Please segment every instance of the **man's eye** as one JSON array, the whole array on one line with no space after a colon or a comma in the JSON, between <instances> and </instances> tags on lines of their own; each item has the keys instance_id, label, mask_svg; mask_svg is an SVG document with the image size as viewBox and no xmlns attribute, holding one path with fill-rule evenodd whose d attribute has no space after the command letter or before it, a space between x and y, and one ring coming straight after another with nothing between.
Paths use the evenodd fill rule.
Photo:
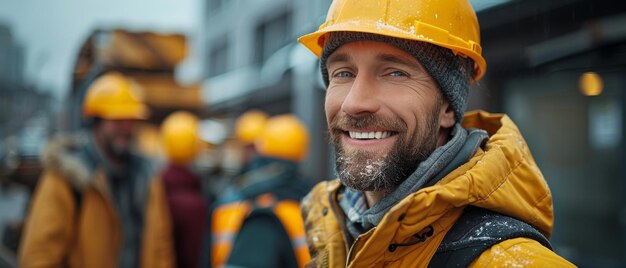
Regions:
<instances>
[{"instance_id":1,"label":"man's eye","mask_svg":"<svg viewBox=\"0 0 626 268\"><path fill-rule=\"evenodd\" d=\"M399 71L394 71L388 74L391 76L396 77L404 77L408 76L405 72Z\"/></svg>"},{"instance_id":2,"label":"man's eye","mask_svg":"<svg viewBox=\"0 0 626 268\"><path fill-rule=\"evenodd\" d=\"M353 74L349 73L351 72L344 71L340 71L342 72L338 72L333 76L335 77L342 78L346 78L353 77Z\"/></svg>"}]
</instances>

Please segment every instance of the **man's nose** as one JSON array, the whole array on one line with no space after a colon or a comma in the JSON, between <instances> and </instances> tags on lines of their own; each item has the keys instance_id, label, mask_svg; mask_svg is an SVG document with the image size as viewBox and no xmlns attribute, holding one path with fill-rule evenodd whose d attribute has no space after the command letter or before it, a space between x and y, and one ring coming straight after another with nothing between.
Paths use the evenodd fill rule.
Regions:
<instances>
[{"instance_id":1,"label":"man's nose","mask_svg":"<svg viewBox=\"0 0 626 268\"><path fill-rule=\"evenodd\" d=\"M376 82L374 78L365 74L358 74L351 87L342 104L341 110L348 114L356 117L368 114L376 113L380 108L380 103L376 95L378 93L378 89L376 86Z\"/></svg>"},{"instance_id":2,"label":"man's nose","mask_svg":"<svg viewBox=\"0 0 626 268\"><path fill-rule=\"evenodd\" d=\"M117 123L117 129L120 131L132 131L135 125L135 122L132 120L119 120Z\"/></svg>"}]
</instances>

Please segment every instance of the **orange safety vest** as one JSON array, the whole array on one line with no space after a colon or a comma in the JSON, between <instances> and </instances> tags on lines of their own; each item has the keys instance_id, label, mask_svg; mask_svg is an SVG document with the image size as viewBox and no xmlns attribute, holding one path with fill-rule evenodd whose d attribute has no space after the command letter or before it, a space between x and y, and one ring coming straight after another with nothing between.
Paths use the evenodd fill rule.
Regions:
<instances>
[{"instance_id":1,"label":"orange safety vest","mask_svg":"<svg viewBox=\"0 0 626 268\"><path fill-rule=\"evenodd\" d=\"M275 214L282 224L290 238L296 259L299 267L303 267L310 262L310 257L307 246L305 230L302 218L300 212L300 204L292 200L285 200L277 202L275 197L271 194L264 194L259 196L252 202L248 200L222 205L216 208L213 213L211 226L212 238L211 262L213 267L223 267L229 256L236 237L241 228L244 221L251 213L256 208L271 208L271 211Z\"/></svg>"}]
</instances>

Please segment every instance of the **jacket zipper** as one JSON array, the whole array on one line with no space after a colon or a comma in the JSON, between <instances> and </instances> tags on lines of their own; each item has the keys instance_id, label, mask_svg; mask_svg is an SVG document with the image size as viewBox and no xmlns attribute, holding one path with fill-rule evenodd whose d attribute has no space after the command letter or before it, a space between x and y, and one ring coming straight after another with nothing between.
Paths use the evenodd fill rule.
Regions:
<instances>
[{"instance_id":1,"label":"jacket zipper","mask_svg":"<svg viewBox=\"0 0 626 268\"><path fill-rule=\"evenodd\" d=\"M334 201L338 199L332 195L335 195L340 191L336 190L334 192L330 192L328 196L329 200L329 205L333 213L338 220L338 222L344 234L348 232L345 223L345 215L339 211L337 203ZM348 253L346 260L345 267L347 267L352 257L352 250L355 246L360 240L359 239L366 234L375 230L376 226L369 230L365 233L360 235L355 240L349 248L346 244L346 249Z\"/></svg>"},{"instance_id":2,"label":"jacket zipper","mask_svg":"<svg viewBox=\"0 0 626 268\"><path fill-rule=\"evenodd\" d=\"M355 240L353 244L351 245L347 255L345 267L348 267L348 265L350 262L352 258L353 249L357 247L357 244L361 241L360 239L367 234L371 232L374 232L377 227L375 225L374 227L363 234L359 235Z\"/></svg>"},{"instance_id":3,"label":"jacket zipper","mask_svg":"<svg viewBox=\"0 0 626 268\"><path fill-rule=\"evenodd\" d=\"M352 256L353 249L358 241L359 241L360 236L358 237L357 238L353 244L354 245L351 245L349 250L348 253L346 260L345 267L347 268Z\"/></svg>"},{"instance_id":4,"label":"jacket zipper","mask_svg":"<svg viewBox=\"0 0 626 268\"><path fill-rule=\"evenodd\" d=\"M345 233L347 230L345 223L345 215L338 210L337 206L337 202L334 201L338 199L333 195L337 195L339 191L338 192L338 189L333 192L329 192L328 197L329 205L335 217L341 228L345 240L347 241L347 238L345 238ZM348 253L349 257L352 250L352 246L348 247L347 243L346 245L346 250ZM349 266L348 265L349 258L350 257L346 258L346 262L345 267ZM355 242L356 244L356 239Z\"/></svg>"}]
</instances>

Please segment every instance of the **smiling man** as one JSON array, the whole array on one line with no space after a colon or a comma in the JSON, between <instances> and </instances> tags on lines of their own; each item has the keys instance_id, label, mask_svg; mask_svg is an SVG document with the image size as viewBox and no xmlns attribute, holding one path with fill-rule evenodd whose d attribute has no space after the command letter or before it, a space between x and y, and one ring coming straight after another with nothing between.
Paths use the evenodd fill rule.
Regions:
<instances>
[{"instance_id":1,"label":"smiling man","mask_svg":"<svg viewBox=\"0 0 626 268\"><path fill-rule=\"evenodd\" d=\"M557 267L573 265L552 251L548 238L552 232L553 212L550 191L516 126L506 115L475 112L464 115L470 83L479 80L485 74L486 64L481 52L477 19L468 1L402 0L334 0L325 23L315 32L302 37L298 40L319 57L321 71L327 85L325 108L330 136L336 151L336 169L339 179L318 184L303 201L303 214L307 231L307 238L314 264L320 267L411 267L470 266L474 267L523 265Z\"/></svg>"}]
</instances>

